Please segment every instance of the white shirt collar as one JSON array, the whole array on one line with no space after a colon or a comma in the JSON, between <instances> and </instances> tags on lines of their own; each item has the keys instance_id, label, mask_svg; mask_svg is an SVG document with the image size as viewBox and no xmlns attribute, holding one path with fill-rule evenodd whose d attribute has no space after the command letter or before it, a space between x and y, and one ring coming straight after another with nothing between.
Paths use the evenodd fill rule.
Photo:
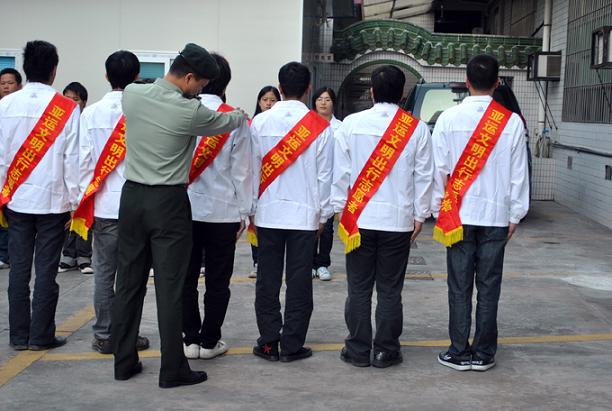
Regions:
<instances>
[{"instance_id":1,"label":"white shirt collar","mask_svg":"<svg viewBox=\"0 0 612 411\"><path fill-rule=\"evenodd\" d=\"M308 109L308 108L302 101L296 100L283 100L276 103L272 106L270 110L286 109L295 108L303 108Z\"/></svg>"},{"instance_id":2,"label":"white shirt collar","mask_svg":"<svg viewBox=\"0 0 612 411\"><path fill-rule=\"evenodd\" d=\"M465 103L484 103L482 102L488 103L492 100L492 96L468 96L463 99L464 104Z\"/></svg>"},{"instance_id":3,"label":"white shirt collar","mask_svg":"<svg viewBox=\"0 0 612 411\"><path fill-rule=\"evenodd\" d=\"M211 94L200 94L199 97L201 98L201 102L206 105L211 105L215 104L219 105L223 103L222 99L219 96Z\"/></svg>"},{"instance_id":4,"label":"white shirt collar","mask_svg":"<svg viewBox=\"0 0 612 411\"><path fill-rule=\"evenodd\" d=\"M51 89L51 90L55 91L52 86L38 82L27 82L23 88L25 89L40 90L47 90Z\"/></svg>"}]
</instances>

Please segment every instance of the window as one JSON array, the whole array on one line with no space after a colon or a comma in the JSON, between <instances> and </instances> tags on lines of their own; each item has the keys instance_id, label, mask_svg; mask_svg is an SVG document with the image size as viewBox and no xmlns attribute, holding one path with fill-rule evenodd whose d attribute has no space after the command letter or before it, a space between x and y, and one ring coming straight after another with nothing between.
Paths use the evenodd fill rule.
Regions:
<instances>
[{"instance_id":1,"label":"window","mask_svg":"<svg viewBox=\"0 0 612 411\"><path fill-rule=\"evenodd\" d=\"M606 100L606 96L612 96L612 70L595 70L590 67L592 32L599 27L612 21L612 4L607 0L593 0L587 8L584 1L577 0L570 0L569 4L565 75L564 86L562 120L568 122L595 123L607 123L612 124L612 115Z\"/></svg>"},{"instance_id":2,"label":"window","mask_svg":"<svg viewBox=\"0 0 612 411\"><path fill-rule=\"evenodd\" d=\"M419 118L430 125L435 123L440 114L445 110L462 102L463 98L467 96L467 92L457 92L450 88L445 88L443 89L432 89L427 91L425 95L420 109Z\"/></svg>"},{"instance_id":3,"label":"window","mask_svg":"<svg viewBox=\"0 0 612 411\"><path fill-rule=\"evenodd\" d=\"M166 52L144 51L135 51L134 53L139 59L141 67L140 76L141 80L151 80L163 77L168 71L178 52Z\"/></svg>"},{"instance_id":4,"label":"window","mask_svg":"<svg viewBox=\"0 0 612 411\"><path fill-rule=\"evenodd\" d=\"M7 68L15 68L15 59L14 57L4 56L0 56L0 70Z\"/></svg>"},{"instance_id":5,"label":"window","mask_svg":"<svg viewBox=\"0 0 612 411\"><path fill-rule=\"evenodd\" d=\"M0 49L0 70L7 68L15 68L19 70L21 68L22 64L21 50L15 49Z\"/></svg>"}]
</instances>

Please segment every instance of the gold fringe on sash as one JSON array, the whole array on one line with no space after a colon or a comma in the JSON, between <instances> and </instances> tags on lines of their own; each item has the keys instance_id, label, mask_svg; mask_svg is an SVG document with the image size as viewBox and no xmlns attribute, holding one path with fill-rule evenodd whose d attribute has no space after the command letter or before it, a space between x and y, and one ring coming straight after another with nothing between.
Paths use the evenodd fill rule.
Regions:
<instances>
[{"instance_id":1,"label":"gold fringe on sash","mask_svg":"<svg viewBox=\"0 0 612 411\"><path fill-rule=\"evenodd\" d=\"M71 222L70 231L73 231L85 240L89 239L88 238L89 229L86 225L86 222L84 218L76 217L78 218L73 218Z\"/></svg>"},{"instance_id":2,"label":"gold fringe on sash","mask_svg":"<svg viewBox=\"0 0 612 411\"><path fill-rule=\"evenodd\" d=\"M8 222L6 217L2 209L0 209L0 226L4 228L8 228Z\"/></svg>"},{"instance_id":3,"label":"gold fringe on sash","mask_svg":"<svg viewBox=\"0 0 612 411\"><path fill-rule=\"evenodd\" d=\"M446 247L450 247L454 244L463 240L463 227L461 226L450 231L445 233L439 226L434 227L433 238L440 243Z\"/></svg>"},{"instance_id":4,"label":"gold fringe on sash","mask_svg":"<svg viewBox=\"0 0 612 411\"><path fill-rule=\"evenodd\" d=\"M257 236L254 230L248 229L247 230L247 239L250 244L255 247L258 247L258 241Z\"/></svg>"},{"instance_id":5,"label":"gold fringe on sash","mask_svg":"<svg viewBox=\"0 0 612 411\"><path fill-rule=\"evenodd\" d=\"M349 253L360 247L361 243L361 236L359 232L352 235L351 236L341 222L338 227L338 235L341 240L345 245L345 254Z\"/></svg>"}]
</instances>

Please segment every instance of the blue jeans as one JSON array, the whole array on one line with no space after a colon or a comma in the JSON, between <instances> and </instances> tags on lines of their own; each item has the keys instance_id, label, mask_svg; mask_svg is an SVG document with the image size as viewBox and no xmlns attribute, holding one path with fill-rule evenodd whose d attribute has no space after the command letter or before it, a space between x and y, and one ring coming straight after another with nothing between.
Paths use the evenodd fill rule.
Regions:
<instances>
[{"instance_id":1,"label":"blue jeans","mask_svg":"<svg viewBox=\"0 0 612 411\"><path fill-rule=\"evenodd\" d=\"M495 355L497 348L497 311L501 287L504 253L508 232L508 227L492 227L464 225L464 239L460 242L447 249L449 318L449 333L451 344L448 351L453 355L461 359L467 359L474 354L484 360L492 359ZM471 348L468 340L470 335L472 310L472 297L475 282L477 290L476 325L473 342Z\"/></svg>"}]
</instances>

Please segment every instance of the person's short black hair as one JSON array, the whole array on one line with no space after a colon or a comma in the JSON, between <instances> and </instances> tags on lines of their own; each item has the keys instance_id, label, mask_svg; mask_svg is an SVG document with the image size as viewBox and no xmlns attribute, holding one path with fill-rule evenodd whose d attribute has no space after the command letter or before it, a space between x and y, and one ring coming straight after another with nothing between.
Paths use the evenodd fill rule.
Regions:
<instances>
[{"instance_id":1,"label":"person's short black hair","mask_svg":"<svg viewBox=\"0 0 612 411\"><path fill-rule=\"evenodd\" d=\"M263 96L269 92L273 92L277 100L277 101L281 101L281 96L279 91L276 87L269 85L264 87L259 91L259 92L257 96L256 107L255 111L254 116L262 112L259 102Z\"/></svg>"},{"instance_id":2,"label":"person's short black hair","mask_svg":"<svg viewBox=\"0 0 612 411\"><path fill-rule=\"evenodd\" d=\"M327 92L329 95L332 101L334 108L336 107L336 95L333 89L325 86L318 89L313 93L312 100L312 108L316 110L316 101L323 93Z\"/></svg>"},{"instance_id":3,"label":"person's short black hair","mask_svg":"<svg viewBox=\"0 0 612 411\"><path fill-rule=\"evenodd\" d=\"M36 40L27 42L23 54L23 67L26 78L29 82L40 82L47 83L51 78L52 72L58 64L59 59L56 47L52 44L48 42L40 40Z\"/></svg>"},{"instance_id":4,"label":"person's short black hair","mask_svg":"<svg viewBox=\"0 0 612 411\"><path fill-rule=\"evenodd\" d=\"M105 67L108 80L111 85L112 89L124 89L129 84L135 81L140 71L140 63L136 55L131 52L125 50L121 50L113 53L105 60Z\"/></svg>"},{"instance_id":5,"label":"person's short black hair","mask_svg":"<svg viewBox=\"0 0 612 411\"><path fill-rule=\"evenodd\" d=\"M481 91L486 91L492 89L495 85L498 79L499 73L499 64L496 58L492 56L483 54L472 57L467 65L467 78L474 89Z\"/></svg>"},{"instance_id":6,"label":"person's short black hair","mask_svg":"<svg viewBox=\"0 0 612 411\"><path fill-rule=\"evenodd\" d=\"M224 95L226 89L231 79L231 70L228 61L223 57L215 53L211 53L211 55L216 62L219 68L219 73L217 77L213 79L203 88L202 93L216 95L220 97Z\"/></svg>"},{"instance_id":7,"label":"person's short black hair","mask_svg":"<svg viewBox=\"0 0 612 411\"><path fill-rule=\"evenodd\" d=\"M178 77L183 77L189 73L192 73L197 81L202 79L196 71L187 61L182 55L178 55L174 60L170 67L169 72Z\"/></svg>"},{"instance_id":8,"label":"person's short black hair","mask_svg":"<svg viewBox=\"0 0 612 411\"><path fill-rule=\"evenodd\" d=\"M306 92L310 84L311 75L308 67L303 64L296 62L290 62L281 67L278 75L280 87L281 87L283 92L286 97L301 98Z\"/></svg>"},{"instance_id":9,"label":"person's short black hair","mask_svg":"<svg viewBox=\"0 0 612 411\"><path fill-rule=\"evenodd\" d=\"M3 75L7 74L11 74L15 77L15 81L20 85L22 84L22 77L20 73L15 69L13 68L5 68L0 71L0 77Z\"/></svg>"},{"instance_id":10,"label":"person's short black hair","mask_svg":"<svg viewBox=\"0 0 612 411\"><path fill-rule=\"evenodd\" d=\"M85 102L87 102L88 98L88 93L86 89L81 83L77 82L71 82L64 88L63 93L65 95L67 91L71 91L78 95L81 100Z\"/></svg>"},{"instance_id":11,"label":"person's short black hair","mask_svg":"<svg viewBox=\"0 0 612 411\"><path fill-rule=\"evenodd\" d=\"M373 96L375 103L389 103L398 104L402 98L405 81L405 75L400 69L392 65L385 65L375 69L372 73L371 78L371 83L373 92Z\"/></svg>"}]
</instances>

